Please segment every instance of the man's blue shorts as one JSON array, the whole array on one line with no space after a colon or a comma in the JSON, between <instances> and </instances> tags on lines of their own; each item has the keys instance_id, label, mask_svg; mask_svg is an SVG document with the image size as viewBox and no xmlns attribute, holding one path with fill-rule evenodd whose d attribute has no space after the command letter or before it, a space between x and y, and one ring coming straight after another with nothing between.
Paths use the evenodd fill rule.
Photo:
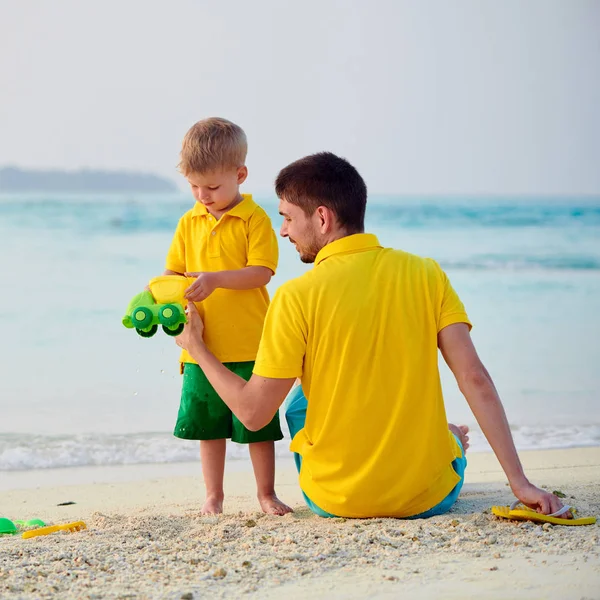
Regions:
<instances>
[{"instance_id":1,"label":"man's blue shorts","mask_svg":"<svg viewBox=\"0 0 600 600\"><path fill-rule=\"evenodd\" d=\"M466 456L459 438L455 436L462 451L462 457L454 460L452 465L460 480L447 496L437 505L425 512L407 518L411 519L428 518L446 513L453 506L457 499L464 483L464 475L467 464ZM304 427L306 418L307 402L300 385L291 391L285 402L284 410L290 433L292 440L297 432ZM319 507L302 491L306 503L312 512L322 517L335 517L337 516L323 510ZM294 459L299 473L302 463L302 457L298 454L294 452Z\"/></svg>"}]
</instances>

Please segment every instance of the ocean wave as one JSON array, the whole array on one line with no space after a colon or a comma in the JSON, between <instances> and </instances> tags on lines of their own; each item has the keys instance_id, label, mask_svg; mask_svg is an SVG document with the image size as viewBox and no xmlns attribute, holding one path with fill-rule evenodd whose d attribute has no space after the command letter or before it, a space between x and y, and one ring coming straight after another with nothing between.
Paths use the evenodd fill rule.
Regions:
<instances>
[{"instance_id":1,"label":"ocean wave","mask_svg":"<svg viewBox=\"0 0 600 600\"><path fill-rule=\"evenodd\" d=\"M525 201L519 204L497 204L492 201L485 203L478 201L471 205L460 203L454 204L441 200L437 203L404 203L400 199L394 203L384 204L374 203L367 208L368 219L374 222L409 228L454 228L458 227L503 228L525 228L585 226L600 226L600 205L590 204L543 204Z\"/></svg>"},{"instance_id":2,"label":"ocean wave","mask_svg":"<svg viewBox=\"0 0 600 600\"><path fill-rule=\"evenodd\" d=\"M511 425L511 430L517 449L521 451L528 450L562 449L571 448L600 446L600 424L590 424L586 425L549 425L545 426ZM492 451L479 428L472 427L470 434L471 451Z\"/></svg>"},{"instance_id":3,"label":"ocean wave","mask_svg":"<svg viewBox=\"0 0 600 600\"><path fill-rule=\"evenodd\" d=\"M469 205L449 200L425 201L409 201L397 198L380 198L368 207L366 228L378 234L387 245L404 248L406 244L416 249L417 253L428 252L428 246L444 268L457 270L550 271L600 271L600 200L549 202L524 201L520 204L474 201ZM117 248L136 248L160 238L166 248L180 216L191 207L189 197L150 198L145 202L123 198L92 202L88 201L30 198L8 200L0 198L0 235L34 238L42 245L51 244L64 236L74 246L96 240L105 245L114 243ZM144 252L116 252L111 253L111 259L131 263L142 261ZM270 199L262 203L271 217L276 229L280 220L275 201Z\"/></svg>"},{"instance_id":4,"label":"ocean wave","mask_svg":"<svg viewBox=\"0 0 600 600\"><path fill-rule=\"evenodd\" d=\"M19 471L58 468L189 462L199 460L198 442L180 440L167 433L139 433L135 434L88 434L59 436L41 435L0 434L0 471ZM590 425L558 426L511 426L517 448L521 450L600 446L600 424ZM490 451L489 447L480 431L474 426L471 432L471 451ZM231 460L242 460L248 457L247 447L231 443L227 447L227 457ZM276 455L280 457L289 456L289 440L288 436L276 444Z\"/></svg>"},{"instance_id":5,"label":"ocean wave","mask_svg":"<svg viewBox=\"0 0 600 600\"><path fill-rule=\"evenodd\" d=\"M60 435L0 434L0 471L17 471L37 469L144 464L171 463L195 461L199 458L199 442L176 439L169 433L139 433L135 434L94 434ZM237 444L228 444L227 455L229 459L242 459L248 456L247 448ZM277 446L278 455L288 453L286 444Z\"/></svg>"},{"instance_id":6,"label":"ocean wave","mask_svg":"<svg viewBox=\"0 0 600 600\"><path fill-rule=\"evenodd\" d=\"M591 271L600 270L600 256L584 255L555 255L541 256L537 255L487 254L486 255L476 256L456 260L440 258L439 262L444 269L463 270L504 270L511 271L534 270L562 270Z\"/></svg>"},{"instance_id":7,"label":"ocean wave","mask_svg":"<svg viewBox=\"0 0 600 600\"><path fill-rule=\"evenodd\" d=\"M401 197L381 197L369 202L367 209L367 224L371 226L380 225L410 229L495 228L529 228L600 227L600 199L575 199L553 200L536 199L510 200L480 199L463 200L457 199L408 199ZM98 233L129 234L139 232L172 231L181 215L192 206L188 196L153 197L143 200L136 198L105 198L93 201L89 198L45 198L36 197L0 198L0 218L16 227L51 229L65 229L86 233ZM274 198L257 198L275 222L279 222L277 203Z\"/></svg>"}]
</instances>

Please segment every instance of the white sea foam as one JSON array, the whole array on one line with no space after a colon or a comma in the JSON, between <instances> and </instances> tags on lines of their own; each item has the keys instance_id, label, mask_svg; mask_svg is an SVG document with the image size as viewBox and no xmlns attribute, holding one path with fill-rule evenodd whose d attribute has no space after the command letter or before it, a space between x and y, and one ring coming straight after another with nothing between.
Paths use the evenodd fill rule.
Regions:
<instances>
[{"instance_id":1,"label":"white sea foam","mask_svg":"<svg viewBox=\"0 0 600 600\"><path fill-rule=\"evenodd\" d=\"M180 440L167 433L138 433L140 434L116 435L95 434L60 436L0 434L0 471L15 471L69 467L189 462L199 460L198 442ZM600 445L600 424L592 425L535 427L527 426L513 427L513 433L518 450L579 447ZM478 429L472 427L470 452L489 451L489 446ZM248 456L247 448L241 445L228 443L228 460L245 460ZM276 452L279 457L289 456L289 436L276 444Z\"/></svg>"}]
</instances>

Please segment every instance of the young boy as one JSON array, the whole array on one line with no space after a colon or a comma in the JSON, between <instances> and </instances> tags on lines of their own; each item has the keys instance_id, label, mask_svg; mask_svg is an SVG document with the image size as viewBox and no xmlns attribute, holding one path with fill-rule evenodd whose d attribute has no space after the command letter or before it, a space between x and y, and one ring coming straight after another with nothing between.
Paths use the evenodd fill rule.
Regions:
<instances>
[{"instance_id":1,"label":"young boy","mask_svg":"<svg viewBox=\"0 0 600 600\"><path fill-rule=\"evenodd\" d=\"M237 125L221 118L210 118L197 122L185 135L181 149L179 169L189 182L196 204L180 220L167 256L165 274L183 274L197 279L186 291L186 299L195 302L205 321L204 339L207 345L227 368L247 380L251 377L269 300L266 286L276 270L278 259L277 240L267 213L253 201L251 195L240 194L239 188L248 176L246 164L247 143L244 131ZM200 440L202 468L207 497L202 508L203 515L223 512L223 480L227 438L248 445L257 485L258 499L263 512L281 515L291 511L274 493L275 460L274 441L282 438L278 415L263 429L253 433L244 427L219 397L200 368L184 350L180 358L183 377L182 396L174 435L178 438Z\"/></svg>"}]
</instances>

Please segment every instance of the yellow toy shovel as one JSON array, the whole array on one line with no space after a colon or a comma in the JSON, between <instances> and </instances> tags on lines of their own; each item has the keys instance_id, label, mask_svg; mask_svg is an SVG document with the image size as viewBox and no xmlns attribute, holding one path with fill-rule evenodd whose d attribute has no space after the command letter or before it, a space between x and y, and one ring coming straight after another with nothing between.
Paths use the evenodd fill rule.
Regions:
<instances>
[{"instance_id":1,"label":"yellow toy shovel","mask_svg":"<svg viewBox=\"0 0 600 600\"><path fill-rule=\"evenodd\" d=\"M66 531L73 532L82 530L87 528L86 524L82 521L78 521L65 524L54 525L40 528L33 530L24 532L22 535L23 540L39 536L47 535L59 531Z\"/></svg>"}]
</instances>

